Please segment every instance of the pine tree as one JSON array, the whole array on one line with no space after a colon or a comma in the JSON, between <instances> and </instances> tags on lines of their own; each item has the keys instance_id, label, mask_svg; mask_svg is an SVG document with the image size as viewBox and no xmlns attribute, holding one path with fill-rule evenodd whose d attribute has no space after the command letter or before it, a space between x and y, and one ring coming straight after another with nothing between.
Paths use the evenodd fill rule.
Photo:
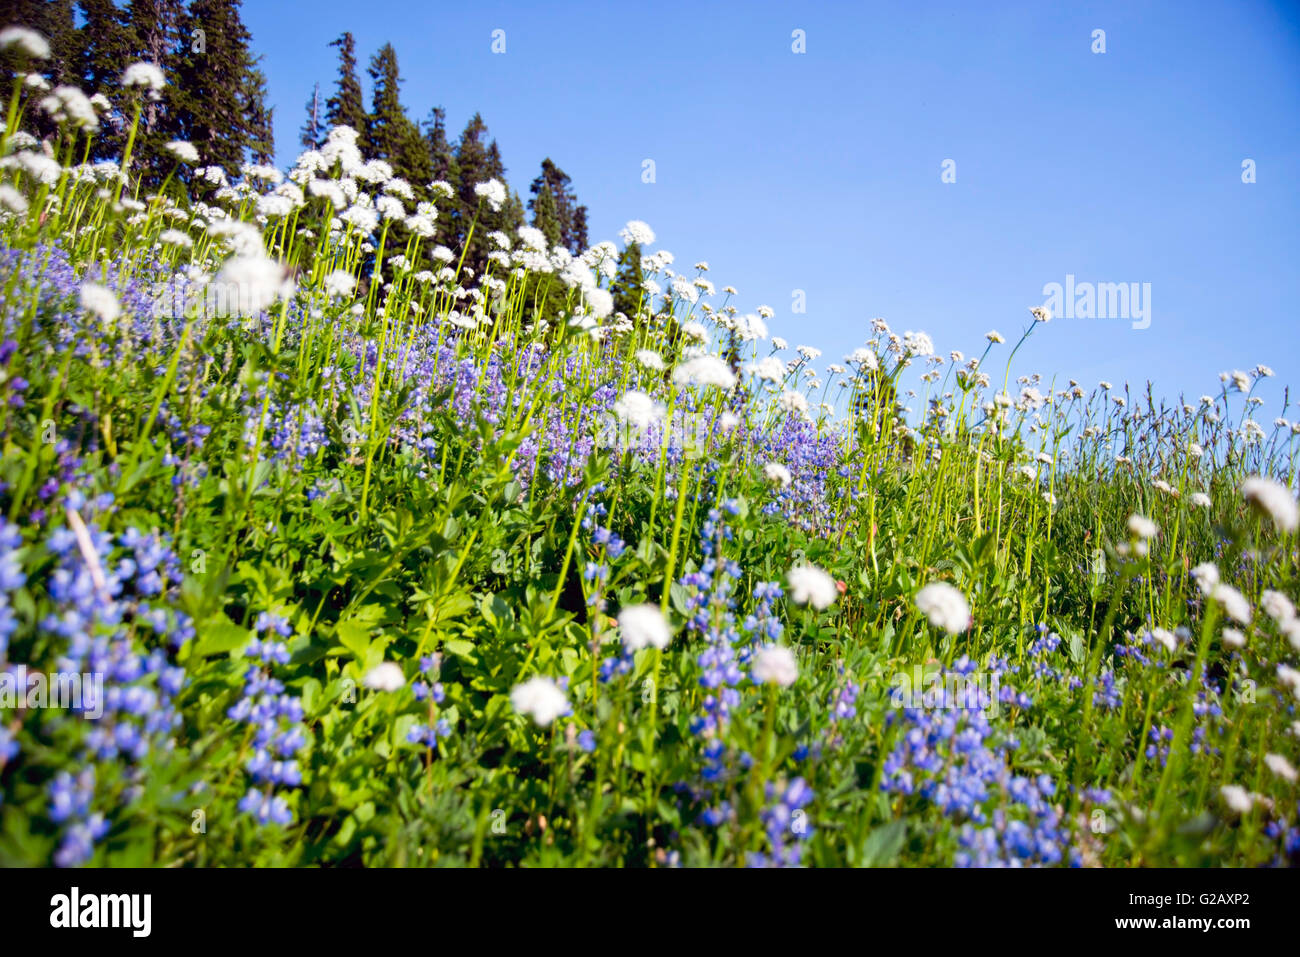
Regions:
<instances>
[{"instance_id":1,"label":"pine tree","mask_svg":"<svg viewBox=\"0 0 1300 957\"><path fill-rule=\"evenodd\" d=\"M578 205L576 195L571 188L571 178L549 158L545 158L541 165L541 174L533 180L530 190L534 197L529 203L529 209L533 208L543 189L548 189L552 196L560 229L560 244L575 255L585 250L587 245L587 208Z\"/></svg>"},{"instance_id":2,"label":"pine tree","mask_svg":"<svg viewBox=\"0 0 1300 957\"><path fill-rule=\"evenodd\" d=\"M133 54L137 60L165 66L172 60L180 41L179 29L185 16L184 4L179 0L130 0L126 18L132 31L134 46ZM201 20L198 25L203 26Z\"/></svg>"},{"instance_id":3,"label":"pine tree","mask_svg":"<svg viewBox=\"0 0 1300 957\"><path fill-rule=\"evenodd\" d=\"M75 28L75 18L71 3L60 0L49 2L42 0L10 0L0 12L0 26L19 25L38 32L46 38L50 47L50 57L45 60L33 60L15 51L0 52L0 76L5 90L12 89L12 79L16 70L38 72L53 85L68 83L80 85L80 38ZM41 110L32 110L25 119L25 129L41 138L56 133L56 125Z\"/></svg>"},{"instance_id":4,"label":"pine tree","mask_svg":"<svg viewBox=\"0 0 1300 957\"><path fill-rule=\"evenodd\" d=\"M325 134L324 115L323 111L324 107L320 92L320 84L316 83L313 88L313 92L306 104L307 117L301 130L300 137L300 144L306 149L316 149L323 145Z\"/></svg>"},{"instance_id":5,"label":"pine tree","mask_svg":"<svg viewBox=\"0 0 1300 957\"><path fill-rule=\"evenodd\" d=\"M396 54L391 44L384 44L371 59L368 71L371 81L372 96L371 107L363 133L363 152L367 155L390 159L396 155L400 147L403 114L400 102L400 78Z\"/></svg>"},{"instance_id":6,"label":"pine tree","mask_svg":"<svg viewBox=\"0 0 1300 957\"><path fill-rule=\"evenodd\" d=\"M126 18L113 0L78 0L83 24L78 32L80 53L78 68L79 80L90 93L100 92L116 103L118 99L118 83L121 73L134 51L134 43L128 31Z\"/></svg>"},{"instance_id":7,"label":"pine tree","mask_svg":"<svg viewBox=\"0 0 1300 957\"><path fill-rule=\"evenodd\" d=\"M180 24L182 43L177 58L174 89L170 102L175 109L168 125L171 135L193 142L206 163L222 167L230 176L236 176L251 143L258 149L268 148L264 110L256 110L257 95L261 85L257 77L256 62L249 51L250 36L239 15L240 0L192 0ZM203 47L189 40L202 30ZM248 114L252 105L256 115Z\"/></svg>"},{"instance_id":8,"label":"pine tree","mask_svg":"<svg viewBox=\"0 0 1300 957\"><path fill-rule=\"evenodd\" d=\"M357 66L354 37L350 32L345 32L329 45L339 47L339 72L336 93L326 101L326 120L329 126L346 125L363 135L366 130L366 116L361 85L357 75Z\"/></svg>"},{"instance_id":9,"label":"pine tree","mask_svg":"<svg viewBox=\"0 0 1300 957\"><path fill-rule=\"evenodd\" d=\"M163 69L167 77L167 85L159 96L145 96L133 149L133 167L149 186L158 184L175 165L174 159L163 149L167 142L178 137L177 101L184 98L178 71L183 43L181 27L185 12L183 0L131 0L123 14L126 51L115 63L106 58L102 68L109 73L108 88L117 92L115 103L121 113L121 131L111 146L114 156L124 147L127 129L133 115L135 95L127 95L118 87L118 78L126 65L138 61L152 63ZM87 40L96 46L100 41L98 36L90 35Z\"/></svg>"},{"instance_id":10,"label":"pine tree","mask_svg":"<svg viewBox=\"0 0 1300 957\"><path fill-rule=\"evenodd\" d=\"M571 237L572 244L569 248L576 254L588 249L588 211L586 205L581 205L574 210L573 219L573 229Z\"/></svg>"},{"instance_id":11,"label":"pine tree","mask_svg":"<svg viewBox=\"0 0 1300 957\"><path fill-rule=\"evenodd\" d=\"M263 164L271 164L274 159L274 142L273 119L274 107L267 104L266 78L262 71L255 66L251 66L245 77L245 82L243 91L246 115L248 119L248 135L247 148L255 162Z\"/></svg>"},{"instance_id":12,"label":"pine tree","mask_svg":"<svg viewBox=\"0 0 1300 957\"><path fill-rule=\"evenodd\" d=\"M451 235L456 247L468 247L465 258L466 265L478 276L483 272L491 247L487 237L494 231L513 233L524 221L524 207L517 194L509 193L500 210L493 210L485 200L481 205L475 190L476 186L492 179L505 183L505 168L498 144L494 141L485 144L487 128L480 114L476 113L468 123L457 144L455 153L456 177L453 183L456 192L450 217ZM469 230L475 222L473 236L469 237Z\"/></svg>"},{"instance_id":13,"label":"pine tree","mask_svg":"<svg viewBox=\"0 0 1300 957\"><path fill-rule=\"evenodd\" d=\"M525 212L525 206L518 193L514 191L509 191L508 199L499 213L493 217L491 228L512 235L527 222ZM500 179L504 182L504 170Z\"/></svg>"},{"instance_id":14,"label":"pine tree","mask_svg":"<svg viewBox=\"0 0 1300 957\"><path fill-rule=\"evenodd\" d=\"M455 149L455 179L451 182L455 192L449 212L450 239L454 248L463 248L469 240L469 230L479 210L479 199L475 192L475 186L491 178L487 148L483 142L487 128L480 114L475 113L461 134ZM484 230L476 226L472 249L466 253L466 261L477 273L480 260L479 251L485 256Z\"/></svg>"},{"instance_id":15,"label":"pine tree","mask_svg":"<svg viewBox=\"0 0 1300 957\"><path fill-rule=\"evenodd\" d=\"M453 184L456 178L456 162L453 150L446 136L445 119L445 109L437 106L431 111L429 120L425 123L425 136L426 148L431 158L432 168L431 176L433 180L441 180Z\"/></svg>"},{"instance_id":16,"label":"pine tree","mask_svg":"<svg viewBox=\"0 0 1300 957\"><path fill-rule=\"evenodd\" d=\"M69 84L81 86L80 67L80 40L75 24L74 3L70 0L54 0L45 4L45 21L43 30L49 41L51 49L51 57L47 64L47 74L54 85Z\"/></svg>"},{"instance_id":17,"label":"pine tree","mask_svg":"<svg viewBox=\"0 0 1300 957\"><path fill-rule=\"evenodd\" d=\"M155 64L169 73L176 67L178 51L181 44L180 29L185 12L181 0L132 0L127 9L128 38L132 46L127 62L141 61ZM136 155L147 161L157 156L171 124L169 102L176 92L174 82L168 82L171 89L165 88L162 98L146 98L137 137L138 148Z\"/></svg>"},{"instance_id":18,"label":"pine tree","mask_svg":"<svg viewBox=\"0 0 1300 957\"><path fill-rule=\"evenodd\" d=\"M396 175L408 183L418 199L425 197L427 185L433 177L433 161L417 125L409 118L400 100L401 77L396 53L391 44L385 44L372 59L368 71L372 81L372 108L367 120L364 153L386 160L393 168Z\"/></svg>"},{"instance_id":19,"label":"pine tree","mask_svg":"<svg viewBox=\"0 0 1300 957\"><path fill-rule=\"evenodd\" d=\"M562 240L561 229L556 202L549 185L543 184L540 190L529 203L533 214L532 225L541 231L545 236L549 247L560 245Z\"/></svg>"},{"instance_id":20,"label":"pine tree","mask_svg":"<svg viewBox=\"0 0 1300 957\"><path fill-rule=\"evenodd\" d=\"M642 285L645 277L642 268L642 252L639 244L633 242L628 244L620 254L617 271L612 287L615 311L623 313L627 317L635 319L642 306L644 295Z\"/></svg>"}]
</instances>

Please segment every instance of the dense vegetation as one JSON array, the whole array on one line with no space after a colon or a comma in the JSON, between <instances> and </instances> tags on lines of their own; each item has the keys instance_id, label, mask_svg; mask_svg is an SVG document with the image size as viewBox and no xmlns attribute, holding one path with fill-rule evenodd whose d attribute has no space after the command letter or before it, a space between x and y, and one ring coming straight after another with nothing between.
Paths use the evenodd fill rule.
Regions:
<instances>
[{"instance_id":1,"label":"dense vegetation","mask_svg":"<svg viewBox=\"0 0 1300 957\"><path fill-rule=\"evenodd\" d=\"M1269 369L1227 373L1213 393L1168 405L1124 387L1048 383L1014 368L1015 348L990 331L977 356L938 355L929 337L874 321L869 341L839 364L769 334L770 309L742 312L701 263L684 270L639 221L615 243L579 244L576 207L553 229L495 223L512 198L501 181L411 183L364 151L376 132L340 125L317 133L290 173L248 164L222 189L191 173L209 158L189 142L163 143L171 171L158 184L129 155L163 71L137 63L122 78L117 109L132 118L118 160L85 160L88 120L106 109L79 93L15 83L0 158L0 854L0 864L737 865L1250 865L1294 863L1297 853L1297 580L1296 427L1284 418L1263 422L1253 390ZM6 56L44 62L40 36L0 33ZM44 676L85 676L78 701L59 707ZM566 186L544 174L533 207L552 206ZM1050 334L1050 315L1035 309L1021 337Z\"/></svg>"}]
</instances>

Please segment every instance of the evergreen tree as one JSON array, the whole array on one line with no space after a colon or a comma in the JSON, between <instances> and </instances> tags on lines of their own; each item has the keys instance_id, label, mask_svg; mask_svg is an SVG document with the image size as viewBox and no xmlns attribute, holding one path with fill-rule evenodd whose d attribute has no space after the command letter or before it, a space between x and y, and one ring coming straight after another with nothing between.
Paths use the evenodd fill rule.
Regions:
<instances>
[{"instance_id":1,"label":"evergreen tree","mask_svg":"<svg viewBox=\"0 0 1300 957\"><path fill-rule=\"evenodd\" d=\"M615 311L620 312L634 320L643 306L644 292L642 286L644 279L642 264L642 250L638 243L628 243L619 256L617 272L612 287Z\"/></svg>"},{"instance_id":2,"label":"evergreen tree","mask_svg":"<svg viewBox=\"0 0 1300 957\"><path fill-rule=\"evenodd\" d=\"M363 135L363 154L390 159L400 151L402 135L402 123L405 118L400 101L400 78L396 54L391 44L384 44L371 59L368 71L371 81L372 96L370 112L366 119L366 126L360 131Z\"/></svg>"},{"instance_id":3,"label":"evergreen tree","mask_svg":"<svg viewBox=\"0 0 1300 957\"><path fill-rule=\"evenodd\" d=\"M53 85L68 83L80 86L80 39L74 25L74 14L71 2L47 2L43 0L10 0L0 12L0 26L19 25L40 33L50 44L50 58L43 60L33 60L16 51L0 51L0 77L6 90L12 89L12 79L16 70L38 72ZM41 110L32 110L25 118L25 128L40 138L56 133L56 125Z\"/></svg>"},{"instance_id":4,"label":"evergreen tree","mask_svg":"<svg viewBox=\"0 0 1300 957\"><path fill-rule=\"evenodd\" d=\"M252 65L245 76L244 97L246 114L248 118L248 133L247 148L255 162L263 164L271 164L274 160L273 107L267 105L266 77L258 67ZM260 56L256 62L260 62Z\"/></svg>"},{"instance_id":5,"label":"evergreen tree","mask_svg":"<svg viewBox=\"0 0 1300 957\"><path fill-rule=\"evenodd\" d=\"M574 208L570 250L576 254L580 253L588 248L588 211L585 205Z\"/></svg>"},{"instance_id":6,"label":"evergreen tree","mask_svg":"<svg viewBox=\"0 0 1300 957\"><path fill-rule=\"evenodd\" d=\"M505 169L498 144L494 141L485 143L488 130L480 114L476 113L463 131L455 149L455 196L450 216L451 236L456 247L468 246L465 261L477 277L483 273L491 247L488 235L497 230L512 234L524 221L524 207L517 194L509 193L500 210L493 210L485 200L481 205L475 190L476 186L494 178L505 184ZM471 238L468 231L478 218Z\"/></svg>"},{"instance_id":7,"label":"evergreen tree","mask_svg":"<svg viewBox=\"0 0 1300 957\"><path fill-rule=\"evenodd\" d=\"M433 177L433 162L422 135L401 104L400 95L401 78L396 53L391 44L385 44L372 59L368 71L372 81L372 108L367 120L364 153L387 161L393 168L395 174L409 184L418 199L424 198L427 185Z\"/></svg>"},{"instance_id":8,"label":"evergreen tree","mask_svg":"<svg viewBox=\"0 0 1300 957\"><path fill-rule=\"evenodd\" d=\"M436 107L430 112L430 117L425 126L425 139L432 166L431 179L454 183L457 177L455 154L446 136L445 119L445 110L441 107Z\"/></svg>"},{"instance_id":9,"label":"evergreen tree","mask_svg":"<svg viewBox=\"0 0 1300 957\"><path fill-rule=\"evenodd\" d=\"M136 139L136 154L144 165L161 163L160 151L175 126L171 102L178 93L179 78L174 73L181 44L180 30L185 11L181 0L132 0L127 9L128 40L132 48L126 62L118 66L119 73L129 62L140 61L156 64L167 73L169 82L160 98L146 98Z\"/></svg>"},{"instance_id":10,"label":"evergreen tree","mask_svg":"<svg viewBox=\"0 0 1300 957\"><path fill-rule=\"evenodd\" d=\"M501 211L492 218L492 229L514 235L520 227L526 223L525 206L518 193L510 190L508 198ZM505 182L503 169L501 177L502 182Z\"/></svg>"},{"instance_id":11,"label":"evergreen tree","mask_svg":"<svg viewBox=\"0 0 1300 957\"><path fill-rule=\"evenodd\" d=\"M534 198L529 201L529 208L533 209L544 189L549 190L555 206L555 213L560 229L560 243L575 255L585 250L587 245L587 211L585 207L578 205L576 194L571 190L571 178L549 158L541 163L541 174L533 180L530 190Z\"/></svg>"},{"instance_id":12,"label":"evergreen tree","mask_svg":"<svg viewBox=\"0 0 1300 957\"><path fill-rule=\"evenodd\" d=\"M137 60L156 64L163 68L170 64L180 44L180 27L185 14L184 4L179 0L130 0L126 18L130 26L134 47L132 54ZM119 64L119 71L127 64ZM199 21L198 26L205 25Z\"/></svg>"},{"instance_id":13,"label":"evergreen tree","mask_svg":"<svg viewBox=\"0 0 1300 957\"><path fill-rule=\"evenodd\" d=\"M320 84L316 83L313 88L313 92L306 104L307 117L301 130L300 137L300 144L306 149L316 149L323 145L326 131L325 125L324 106L320 92Z\"/></svg>"},{"instance_id":14,"label":"evergreen tree","mask_svg":"<svg viewBox=\"0 0 1300 957\"><path fill-rule=\"evenodd\" d=\"M339 73L335 95L328 98L326 106L326 120L329 126L346 125L364 135L367 125L362 89L357 74L357 64L355 50L355 41L351 32L345 32L329 45L339 47Z\"/></svg>"},{"instance_id":15,"label":"evergreen tree","mask_svg":"<svg viewBox=\"0 0 1300 957\"><path fill-rule=\"evenodd\" d=\"M453 248L462 248L469 240L469 232L479 208L479 199L475 192L475 186L491 178L487 148L483 142L487 128L480 114L475 113L460 136L455 149L455 179L451 182L455 192L449 212L450 237ZM486 256L485 230L476 226L473 241L474 248L466 253L466 262L477 272L481 259Z\"/></svg>"},{"instance_id":16,"label":"evergreen tree","mask_svg":"<svg viewBox=\"0 0 1300 957\"><path fill-rule=\"evenodd\" d=\"M558 215L558 210L553 193L548 185L543 184L540 190L529 203L533 213L532 225L538 229L545 235L549 247L560 245L562 240L561 227Z\"/></svg>"},{"instance_id":17,"label":"evergreen tree","mask_svg":"<svg viewBox=\"0 0 1300 957\"><path fill-rule=\"evenodd\" d=\"M229 176L236 176L250 144L265 150L269 148L266 126L270 115L256 103L264 81L258 81L256 63L249 50L250 36L239 15L240 0L192 0L179 26L183 41L177 57L174 90L170 98L174 111L167 128L170 135L191 141L206 163L223 167ZM193 40L201 29L204 43L200 50Z\"/></svg>"},{"instance_id":18,"label":"evergreen tree","mask_svg":"<svg viewBox=\"0 0 1300 957\"><path fill-rule=\"evenodd\" d=\"M118 80L134 49L134 43L128 30L125 16L113 0L78 0L83 24L78 32L80 52L78 70L80 81L89 93L102 93L116 104L118 100Z\"/></svg>"},{"instance_id":19,"label":"evergreen tree","mask_svg":"<svg viewBox=\"0 0 1300 957\"><path fill-rule=\"evenodd\" d=\"M51 57L47 64L47 75L54 85L68 84L80 86L82 82L80 74L80 38L76 29L73 0L54 0L45 4L45 13L43 29L50 43Z\"/></svg>"}]
</instances>

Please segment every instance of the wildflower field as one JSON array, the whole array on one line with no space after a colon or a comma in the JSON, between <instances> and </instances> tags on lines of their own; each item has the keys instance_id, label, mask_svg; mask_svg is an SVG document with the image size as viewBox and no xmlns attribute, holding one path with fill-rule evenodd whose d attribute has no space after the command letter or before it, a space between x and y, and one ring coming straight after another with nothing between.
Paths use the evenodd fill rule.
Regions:
<instances>
[{"instance_id":1,"label":"wildflower field","mask_svg":"<svg viewBox=\"0 0 1300 957\"><path fill-rule=\"evenodd\" d=\"M839 362L785 340L767 308L745 314L702 264L676 263L642 221L575 257L531 226L493 235L485 271L432 240L439 212L338 126L288 172L252 165L231 181L181 142L170 149L185 177L148 190L131 173L131 137L119 161L86 162L88 121L100 107L79 91L15 86L8 98L0 177L0 865L739 866L1286 866L1300 859L1296 458L1300 427L1261 412L1251 393L1269 368L1228 372L1203 395L1163 401L1144 388L1043 379L1015 363L1017 345L1052 328L1040 307L940 353L927 335L863 318L863 346ZM616 265L627 244L643 250L635 308L615 310ZM139 63L122 78L139 114L162 75ZM481 212L501 206L506 190L493 180L476 190ZM44 142L24 131L38 111L59 126Z\"/></svg>"}]
</instances>

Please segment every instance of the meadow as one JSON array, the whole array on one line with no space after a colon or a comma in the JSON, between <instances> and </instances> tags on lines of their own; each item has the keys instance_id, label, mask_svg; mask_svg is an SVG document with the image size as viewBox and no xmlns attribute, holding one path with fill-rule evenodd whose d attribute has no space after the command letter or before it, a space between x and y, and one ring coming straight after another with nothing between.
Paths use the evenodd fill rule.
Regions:
<instances>
[{"instance_id":1,"label":"meadow","mask_svg":"<svg viewBox=\"0 0 1300 957\"><path fill-rule=\"evenodd\" d=\"M83 163L93 100L16 83L9 99L0 162L0 864L50 866L1286 866L1300 860L1296 459L1300 427L1252 394L1270 369L1229 370L1201 396L1162 401L1147 388L1046 378L1015 365L1018 344L1051 331L1052 315L1037 307L951 351L865 314L863 346L839 361L783 339L771 309L743 310L703 263L679 264L642 221L575 258L530 227L495 236L487 271L469 276L462 252L430 243L438 213L340 127L287 171L250 165L233 181L175 142L177 178L148 191L131 174L130 139L120 162ZM645 280L633 314L614 310L615 263L625 243L640 245ZM42 143L23 129L36 110L56 118L61 134ZM123 79L142 102L162 76L138 64ZM499 182L478 189L484 210L505 200Z\"/></svg>"}]
</instances>

